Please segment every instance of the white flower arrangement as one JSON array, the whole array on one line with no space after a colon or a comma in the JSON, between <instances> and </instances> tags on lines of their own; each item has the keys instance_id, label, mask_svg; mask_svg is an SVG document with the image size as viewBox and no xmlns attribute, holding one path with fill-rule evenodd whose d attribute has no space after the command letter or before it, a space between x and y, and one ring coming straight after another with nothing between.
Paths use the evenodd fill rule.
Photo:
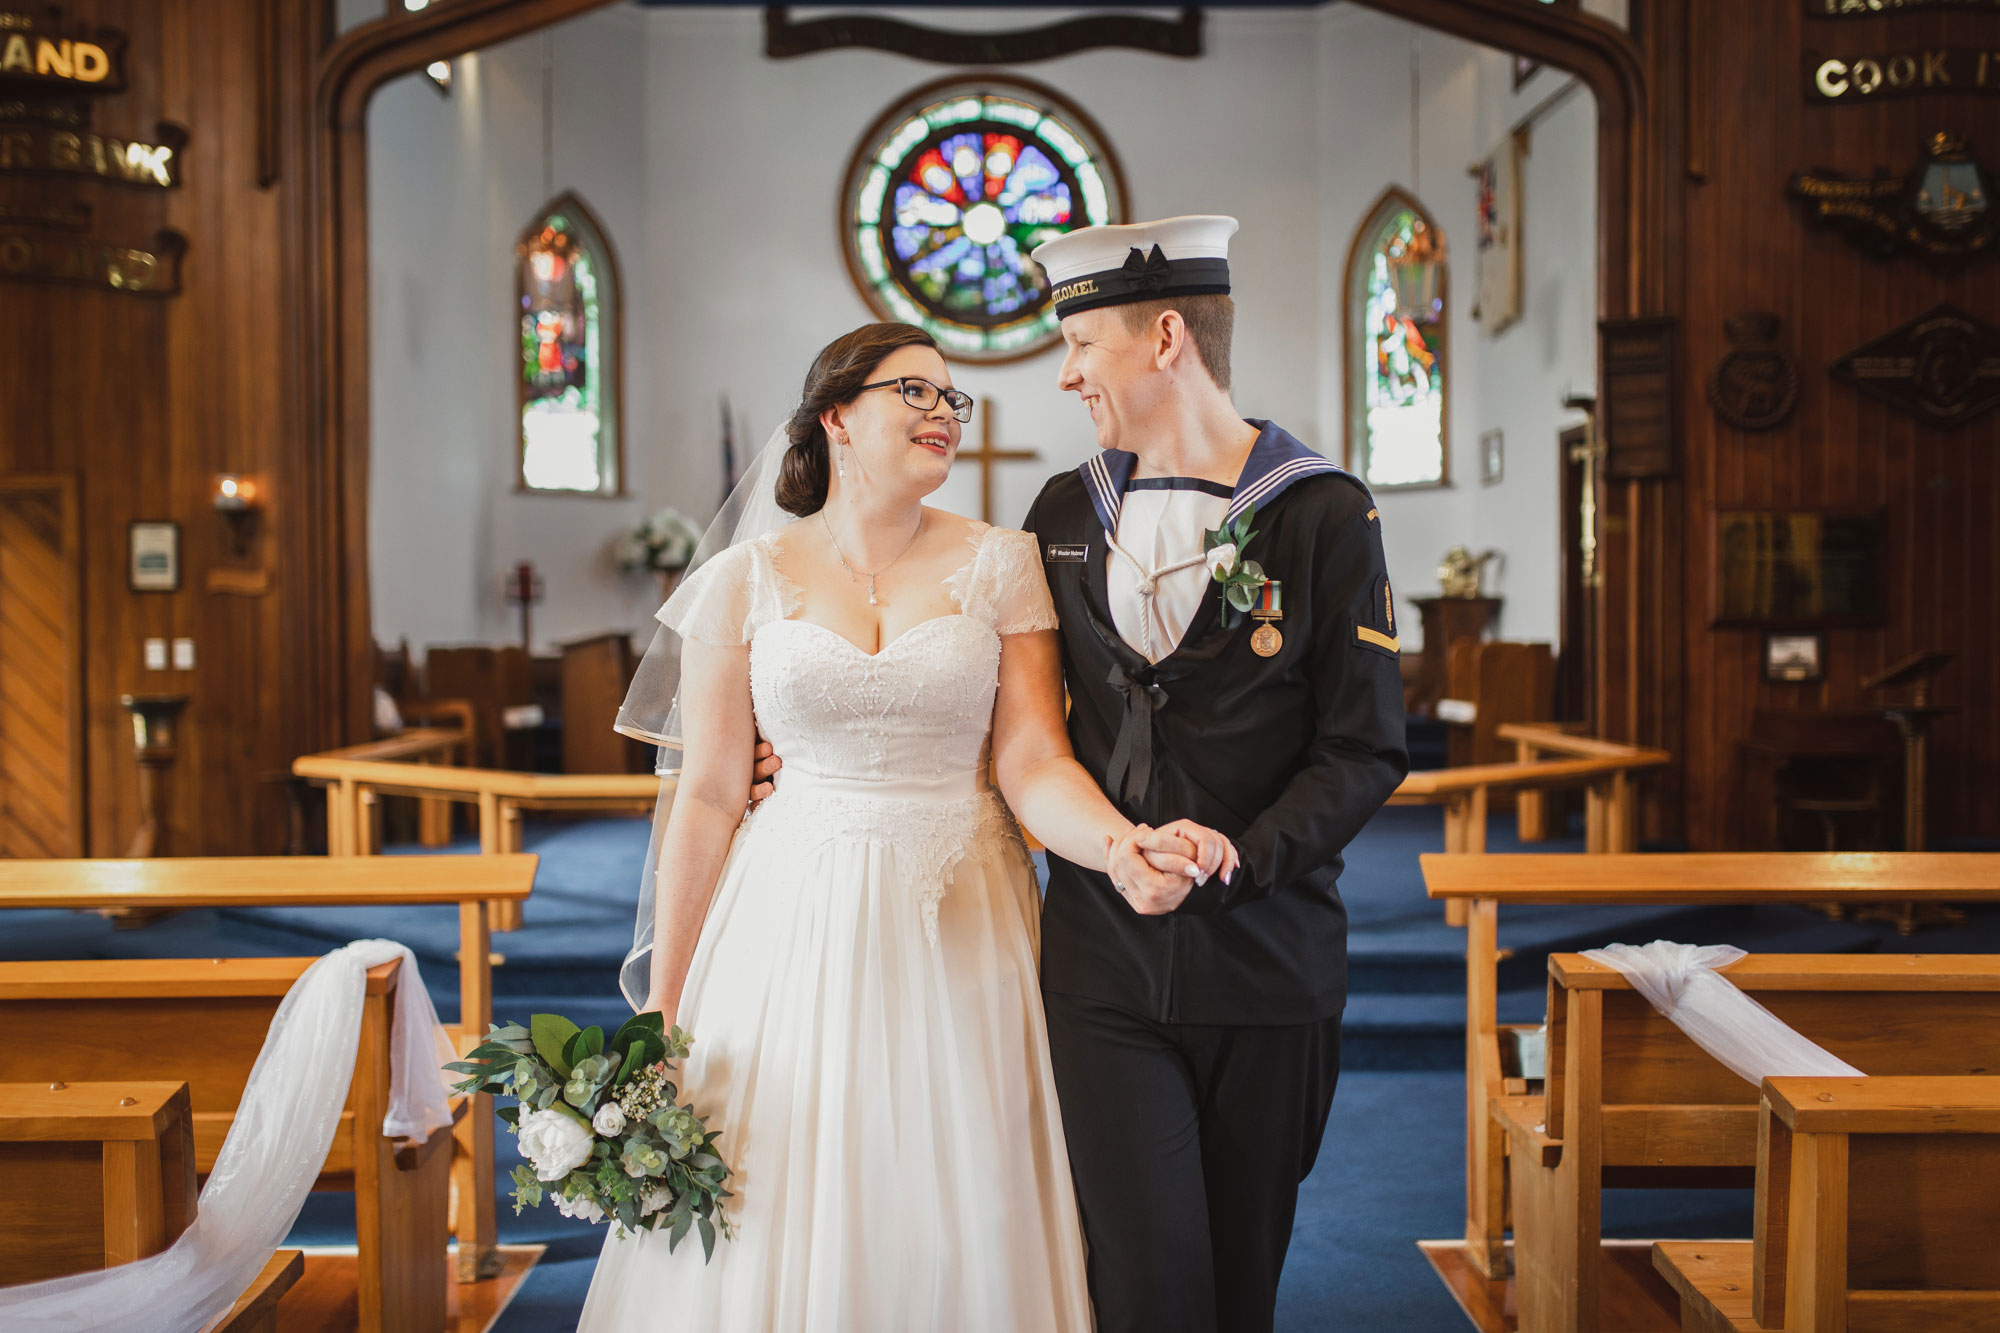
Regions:
<instances>
[{"instance_id":1,"label":"white flower arrangement","mask_svg":"<svg viewBox=\"0 0 2000 1333\"><path fill-rule=\"evenodd\" d=\"M627 571L644 570L661 573L674 573L686 568L700 540L701 532L690 520L673 508L662 508L617 542L616 556L620 569Z\"/></svg>"}]
</instances>

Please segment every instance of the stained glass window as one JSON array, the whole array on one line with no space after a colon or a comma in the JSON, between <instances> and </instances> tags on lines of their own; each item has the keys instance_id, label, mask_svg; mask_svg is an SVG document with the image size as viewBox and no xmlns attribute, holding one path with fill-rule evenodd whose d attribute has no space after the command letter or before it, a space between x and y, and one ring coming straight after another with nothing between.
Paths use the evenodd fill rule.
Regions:
<instances>
[{"instance_id":1,"label":"stained glass window","mask_svg":"<svg viewBox=\"0 0 2000 1333\"><path fill-rule=\"evenodd\" d=\"M1371 212L1358 234L1350 256L1348 278L1348 339L1349 465L1372 487L1439 485L1447 478L1446 260L1444 238L1422 207L1401 191L1391 189Z\"/></svg>"},{"instance_id":2,"label":"stained glass window","mask_svg":"<svg viewBox=\"0 0 2000 1333\"><path fill-rule=\"evenodd\" d=\"M1001 361L1025 356L1060 337L1044 274L1029 256L1037 245L1076 227L1123 221L1123 188L1116 166L1087 117L1050 90L1015 79L984 78L929 85L892 108L867 132L850 163L842 207L842 231L850 268L875 314L930 330L950 357L968 361Z\"/></svg>"},{"instance_id":3,"label":"stained glass window","mask_svg":"<svg viewBox=\"0 0 2000 1333\"><path fill-rule=\"evenodd\" d=\"M564 195L524 232L518 245L520 484L526 491L613 494L620 492L618 425L617 279L612 252L588 209L573 195Z\"/></svg>"}]
</instances>

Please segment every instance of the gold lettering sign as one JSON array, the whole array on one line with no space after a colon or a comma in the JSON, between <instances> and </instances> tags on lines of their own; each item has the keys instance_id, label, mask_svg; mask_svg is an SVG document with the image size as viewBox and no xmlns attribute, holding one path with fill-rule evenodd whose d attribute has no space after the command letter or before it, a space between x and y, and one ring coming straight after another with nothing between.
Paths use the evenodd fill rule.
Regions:
<instances>
[{"instance_id":1,"label":"gold lettering sign","mask_svg":"<svg viewBox=\"0 0 2000 1333\"><path fill-rule=\"evenodd\" d=\"M178 184L177 149L185 143L185 133L170 125L158 126L161 144L127 141L93 133L38 126L0 128L0 173L53 173L83 175L141 187L168 188Z\"/></svg>"},{"instance_id":2,"label":"gold lettering sign","mask_svg":"<svg viewBox=\"0 0 2000 1333\"><path fill-rule=\"evenodd\" d=\"M30 82L47 87L89 91L116 91L124 89L123 55L124 33L108 28L85 31L65 30L40 26L32 16L19 13L0 14L0 83Z\"/></svg>"},{"instance_id":3,"label":"gold lettering sign","mask_svg":"<svg viewBox=\"0 0 2000 1333\"><path fill-rule=\"evenodd\" d=\"M2000 0L1806 0L1807 17L1826 18L1866 17L1879 14L1926 10L1954 9L1965 10L2000 10Z\"/></svg>"},{"instance_id":4,"label":"gold lettering sign","mask_svg":"<svg viewBox=\"0 0 2000 1333\"><path fill-rule=\"evenodd\" d=\"M1097 284L1094 279L1084 279L1062 285L1054 289L1051 296L1052 301L1058 304L1083 297L1096 294L1098 290Z\"/></svg>"},{"instance_id":5,"label":"gold lettering sign","mask_svg":"<svg viewBox=\"0 0 2000 1333\"><path fill-rule=\"evenodd\" d=\"M1918 50L1825 58L1809 56L1806 63L1806 96L1809 101L1830 103L1866 100L1879 97L1952 92L2000 94L2000 48L1931 47Z\"/></svg>"},{"instance_id":6,"label":"gold lettering sign","mask_svg":"<svg viewBox=\"0 0 2000 1333\"><path fill-rule=\"evenodd\" d=\"M43 236L0 227L0 280L75 285L143 295L168 295L180 289L180 262L186 243L178 233L166 230L156 233L151 250L59 236Z\"/></svg>"}]
</instances>

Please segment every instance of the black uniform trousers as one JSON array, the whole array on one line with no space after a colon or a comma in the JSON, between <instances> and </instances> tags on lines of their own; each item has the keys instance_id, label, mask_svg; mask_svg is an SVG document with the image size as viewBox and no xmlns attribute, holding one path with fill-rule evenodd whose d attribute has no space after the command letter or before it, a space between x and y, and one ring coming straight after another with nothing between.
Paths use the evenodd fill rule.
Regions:
<instances>
[{"instance_id":1,"label":"black uniform trousers","mask_svg":"<svg viewBox=\"0 0 2000 1333\"><path fill-rule=\"evenodd\" d=\"M1099 1333L1269 1333L1300 1184L1312 1170L1330 1108L1339 1069L1340 1016L1292 1026L1213 1025L1158 1022L1107 1002L1044 992L1048 1034L1071 1165L1089 1249L1088 1276Z\"/></svg>"}]
</instances>

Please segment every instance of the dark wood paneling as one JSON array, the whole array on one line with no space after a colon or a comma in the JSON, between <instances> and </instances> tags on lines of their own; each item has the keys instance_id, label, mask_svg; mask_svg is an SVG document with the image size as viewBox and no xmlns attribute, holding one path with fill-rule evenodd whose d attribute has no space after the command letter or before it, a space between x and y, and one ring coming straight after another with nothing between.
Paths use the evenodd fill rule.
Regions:
<instances>
[{"instance_id":1,"label":"dark wood paneling","mask_svg":"<svg viewBox=\"0 0 2000 1333\"><path fill-rule=\"evenodd\" d=\"M1936 430L1828 378L1828 365L1857 346L1946 299L2000 322L2000 263L1988 260L1957 274L1944 274L1914 259L1875 262L1833 234L1810 228L1784 193L1788 173L1816 166L1856 174L1913 167L1932 131L1961 129L1990 164L2000 157L1991 99L1959 93L1827 106L1806 103L1799 75L1809 52L2000 44L2000 21L1992 14L1919 12L1838 24L1806 20L1797 4L1691 0L1713 40L1690 76L1664 71L1675 101L1717 108L1705 179L1684 185L1685 262L1675 299L1682 322L1683 473L1678 515L1687 540L1650 550L1662 568L1677 569L1689 593L1682 634L1686 671L1661 689L1685 700L1685 828L1697 849L1726 846L1733 832L1732 808L1746 797L1735 749L1758 708L1845 709L1878 702L1859 690L1858 679L1918 649L1952 649L1959 658L1938 680L1937 701L1966 710L1935 736L1932 764L1933 832L1939 836L1991 834L2000 824L2000 619L1992 615L2000 573L1996 415L1957 430ZM1823 680L1795 685L1763 682L1756 629L1710 629L1706 572L1717 509L1879 506L1887 507L1889 613L1881 628L1827 630ZM1794 358L1802 382L1798 407L1791 420L1770 432L1744 433L1720 423L1702 394L1705 377L1729 348L1723 320L1747 308L1781 315L1780 345Z\"/></svg>"},{"instance_id":2,"label":"dark wood paneling","mask_svg":"<svg viewBox=\"0 0 2000 1333\"><path fill-rule=\"evenodd\" d=\"M191 695L179 758L168 782L167 845L184 854L280 851L286 819L276 789L259 781L311 742L313 721L327 712L297 668L329 647L313 590L300 581L296 554L313 536L302 524L300 398L305 386L298 321L304 284L297 242L313 68L325 23L323 0L281 5L273 0L97 0L64 8L71 21L125 30L127 89L92 98L94 131L147 139L161 120L187 127L176 189L141 190L73 177L0 178L5 198L80 202L92 209L92 235L134 245L166 226L187 237L181 293L163 297L9 282L1 288L17 338L0 364L0 473L57 473L74 481L80 522L82 786L90 855L120 855L137 827L137 771L122 693L185 692ZM177 520L182 534L182 587L174 593L131 593L126 585L127 523L140 518ZM258 541L239 558L208 498L213 475L227 470L257 477L267 506ZM141 650L146 637L194 639L195 671L146 671ZM235 569L264 594L212 591L211 575Z\"/></svg>"}]
</instances>

